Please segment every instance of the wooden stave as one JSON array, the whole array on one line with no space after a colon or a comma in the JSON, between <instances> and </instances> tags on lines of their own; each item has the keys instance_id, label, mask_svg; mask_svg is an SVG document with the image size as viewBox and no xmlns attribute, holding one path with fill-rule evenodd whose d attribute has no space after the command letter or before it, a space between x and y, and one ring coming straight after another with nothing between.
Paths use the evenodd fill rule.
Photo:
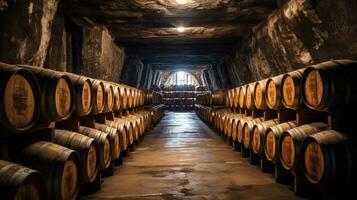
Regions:
<instances>
[{"instance_id":1,"label":"wooden stave","mask_svg":"<svg viewBox=\"0 0 357 200\"><path fill-rule=\"evenodd\" d=\"M279 144L280 148L278 150L279 154L280 162L285 169L294 171L303 169L302 168L302 148L303 140L308 136L327 129L328 125L324 123L320 122L315 123L307 124L300 126L298 126L289 130L284 131L281 135L280 139L279 140ZM291 137L294 147L294 157L292 165L288 165L284 159L283 154L283 145L284 139L287 137Z\"/></svg>"},{"instance_id":2,"label":"wooden stave","mask_svg":"<svg viewBox=\"0 0 357 200\"><path fill-rule=\"evenodd\" d=\"M84 76L78 75L71 73L65 72L61 72L64 74L68 76L72 83L74 90L75 98L74 107L74 111L76 115L82 117L90 114L93 108L93 91L91 79ZM82 101L82 99L83 89L86 82L90 87L91 99L90 97L91 102L90 104L90 108L86 111L82 108L84 108Z\"/></svg>"},{"instance_id":3,"label":"wooden stave","mask_svg":"<svg viewBox=\"0 0 357 200\"><path fill-rule=\"evenodd\" d=\"M29 130L33 127L34 127L38 120L39 120L40 114L39 110L41 105L40 106L41 101L40 96L41 92L40 91L40 87L36 77L35 76L32 72L28 70L3 63L0 62L0 72L1 70L0 79L0 87L1 91L5 91L6 86L6 82L10 79L12 75L17 74L24 76L28 82L29 82L32 87L33 96L35 100L34 111L32 118L29 123L22 127L14 127L11 123L6 115L5 109L5 105L3 101L4 97L4 92L0 92L0 101L1 99L0 108L0 126L2 126L8 130L12 132L24 132ZM2 134L0 135L4 135L6 134Z\"/></svg>"},{"instance_id":4,"label":"wooden stave","mask_svg":"<svg viewBox=\"0 0 357 200\"><path fill-rule=\"evenodd\" d=\"M247 85L244 85L239 88L239 92L238 95L239 93L238 100L239 98L238 103L238 107L242 109L245 108L245 101L246 89Z\"/></svg>"},{"instance_id":5,"label":"wooden stave","mask_svg":"<svg viewBox=\"0 0 357 200\"><path fill-rule=\"evenodd\" d=\"M106 125L110 126L111 127L116 128L119 132L120 133L121 151L126 151L128 147L128 142L127 133L123 123L119 123L116 119L116 121L108 121L110 120L106 121Z\"/></svg>"},{"instance_id":6,"label":"wooden stave","mask_svg":"<svg viewBox=\"0 0 357 200\"><path fill-rule=\"evenodd\" d=\"M104 84L102 81L98 80L92 79L92 83L93 97L93 104L92 113L94 114L98 114L103 112L105 107L105 99ZM102 102L103 103L98 102L98 98L100 94L100 90L102 94L102 97L100 98Z\"/></svg>"},{"instance_id":7,"label":"wooden stave","mask_svg":"<svg viewBox=\"0 0 357 200\"><path fill-rule=\"evenodd\" d=\"M120 137L118 129L112 127L104 124L96 123L95 124L94 128L100 131L104 132L108 134L110 139L112 156L113 159L116 159L120 157L121 149Z\"/></svg>"},{"instance_id":8,"label":"wooden stave","mask_svg":"<svg viewBox=\"0 0 357 200\"><path fill-rule=\"evenodd\" d=\"M297 110L303 107L304 103L302 93L303 88L302 87L302 77L304 72L306 68L302 68L304 69L301 69L284 74L281 81L282 99L284 107L289 108L287 109ZM288 104L284 94L285 94L284 89L287 78L289 78L289 77L293 80L295 91L294 97L295 97L292 104Z\"/></svg>"},{"instance_id":9,"label":"wooden stave","mask_svg":"<svg viewBox=\"0 0 357 200\"><path fill-rule=\"evenodd\" d=\"M79 131L79 133L87 136L92 138L96 140L97 147L98 163L98 168L101 170L106 169L110 166L112 159L111 160L112 157L110 137L108 134L93 128L86 127L82 126L80 126ZM109 145L107 155L105 155L105 145Z\"/></svg>"},{"instance_id":10,"label":"wooden stave","mask_svg":"<svg viewBox=\"0 0 357 200\"><path fill-rule=\"evenodd\" d=\"M242 143L246 149L251 149L253 129L254 125L258 123L264 122L264 118L262 117L258 118L255 118L249 121L244 122L243 127L243 143Z\"/></svg>"},{"instance_id":11,"label":"wooden stave","mask_svg":"<svg viewBox=\"0 0 357 200\"><path fill-rule=\"evenodd\" d=\"M237 141L239 144L243 144L243 127L244 123L248 121L253 120L254 119L250 116L246 116L242 117L242 118L238 120L237 125Z\"/></svg>"},{"instance_id":12,"label":"wooden stave","mask_svg":"<svg viewBox=\"0 0 357 200\"><path fill-rule=\"evenodd\" d=\"M46 178L46 199L50 199L59 200L63 198L61 190L64 185L61 186L60 181L58 181L58 177L63 177L61 172L65 171L68 172L64 168L68 162L74 163L74 168L77 173L77 178L79 173L79 157L77 152L62 146L49 142L40 141L29 145L25 147L15 156L15 160L25 166L29 167L38 171ZM77 198L79 194L79 181L76 177L76 185L72 195L70 196L73 198L67 198L73 200ZM52 154L56 154L57 152L57 156L52 156Z\"/></svg>"},{"instance_id":13,"label":"wooden stave","mask_svg":"<svg viewBox=\"0 0 357 200\"><path fill-rule=\"evenodd\" d=\"M69 77L66 75L64 73L48 69L26 65L18 65L19 67L27 69L31 71L35 76L38 80L40 84L41 96L40 116L39 120L42 122L46 122L59 121L65 120L69 118L74 110L74 91L72 83ZM62 116L60 116L56 108L56 97L55 92L56 94L57 85L59 80L62 80L68 85L70 100L68 111Z\"/></svg>"},{"instance_id":14,"label":"wooden stave","mask_svg":"<svg viewBox=\"0 0 357 200\"><path fill-rule=\"evenodd\" d=\"M232 124L232 134L231 136L232 140L236 142L237 141L239 140L237 140L238 128L237 130L238 122L239 120L245 116L241 114L239 114L233 119Z\"/></svg>"},{"instance_id":15,"label":"wooden stave","mask_svg":"<svg viewBox=\"0 0 357 200\"><path fill-rule=\"evenodd\" d=\"M127 88L122 85L120 87L121 106L122 109L127 109L128 99L127 92ZM149 93L147 97L149 102L150 99L151 99L151 103L152 101L152 97L150 98L149 97L150 94Z\"/></svg>"},{"instance_id":16,"label":"wooden stave","mask_svg":"<svg viewBox=\"0 0 357 200\"><path fill-rule=\"evenodd\" d=\"M31 185L36 191L35 193L32 189L30 193L20 194L21 196L26 195L28 198L36 200L45 200L45 192L44 188L46 187L44 182L43 177L38 171L25 167L21 165L2 160L0 160L0 196L4 199L17 199L19 191L20 193L23 186Z\"/></svg>"},{"instance_id":17,"label":"wooden stave","mask_svg":"<svg viewBox=\"0 0 357 200\"><path fill-rule=\"evenodd\" d=\"M280 137L283 132L290 129L297 127L297 125L296 121L290 121L288 122L284 122L268 128L267 129L264 135L264 143L265 141L264 148L264 152L266 159L274 163L278 163L280 161L279 154L279 152L278 154L280 148L279 143ZM275 153L271 158L270 156L267 149L267 141L268 133L271 132L274 134Z\"/></svg>"},{"instance_id":18,"label":"wooden stave","mask_svg":"<svg viewBox=\"0 0 357 200\"><path fill-rule=\"evenodd\" d=\"M245 97L245 107L248 109L255 109L256 107L255 108L254 97L254 87L256 83L257 82L252 82L254 83L251 83L246 86Z\"/></svg>"},{"instance_id":19,"label":"wooden stave","mask_svg":"<svg viewBox=\"0 0 357 200\"><path fill-rule=\"evenodd\" d=\"M304 158L303 161L304 168L303 172L308 181L312 184L326 187L337 186L344 186L352 184L354 181L355 173L353 165L354 161L355 162L353 149L350 138L346 134L333 130L325 130L309 136L304 140L303 145L303 153L305 157L306 148L309 144L314 143L319 145L323 154L324 170L321 177L317 180L309 175L306 169L306 161ZM327 162L327 168L325 165Z\"/></svg>"},{"instance_id":20,"label":"wooden stave","mask_svg":"<svg viewBox=\"0 0 357 200\"><path fill-rule=\"evenodd\" d=\"M303 86L303 99L306 106L311 109L316 110L323 112L334 111L334 110L355 108L356 104L355 103L357 99L357 89L354 85L353 78L354 73L355 75L357 62L348 60L337 60L333 61L329 61L308 67L306 69L303 74L302 82ZM313 70L317 70L321 76L324 86L331 86L329 87L324 87L321 102L317 105L310 105L307 100L305 87L307 75ZM336 90L335 88L340 88L340 90Z\"/></svg>"},{"instance_id":21,"label":"wooden stave","mask_svg":"<svg viewBox=\"0 0 357 200\"><path fill-rule=\"evenodd\" d=\"M276 119L271 119L273 120L269 120L259 123L255 124L252 131L253 133L253 139L255 136L256 129L259 135L259 139L260 143L259 144L259 148L254 148L254 139L252 142L252 148L253 152L259 155L264 155L264 148L265 140L264 136L267 129L268 128L279 124L279 121Z\"/></svg>"},{"instance_id":22,"label":"wooden stave","mask_svg":"<svg viewBox=\"0 0 357 200\"><path fill-rule=\"evenodd\" d=\"M97 162L96 155L95 156L95 164L96 162L95 170L92 175L88 174L88 164L88 156L90 148L94 148L96 152L96 142L95 140L91 138L75 132L65 130L55 129L54 138L54 143L68 148L74 150L78 152L80 156L80 163L81 185L83 185L87 183L93 182L98 172Z\"/></svg>"},{"instance_id":23,"label":"wooden stave","mask_svg":"<svg viewBox=\"0 0 357 200\"><path fill-rule=\"evenodd\" d=\"M104 111L107 112L112 112L114 108L114 90L113 86L109 83L107 82L103 82L104 84Z\"/></svg>"}]
</instances>

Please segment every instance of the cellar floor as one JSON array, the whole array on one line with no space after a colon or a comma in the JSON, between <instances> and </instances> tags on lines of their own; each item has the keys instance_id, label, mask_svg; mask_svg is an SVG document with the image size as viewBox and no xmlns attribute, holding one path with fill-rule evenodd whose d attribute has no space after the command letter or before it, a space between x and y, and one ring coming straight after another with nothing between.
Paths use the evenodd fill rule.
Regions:
<instances>
[{"instance_id":1,"label":"cellar floor","mask_svg":"<svg viewBox=\"0 0 357 200\"><path fill-rule=\"evenodd\" d=\"M116 168L114 176L105 178L101 191L85 197L85 199L137 199L152 200L161 199L165 200L188 199L235 199L275 199L289 200L298 199L288 186L275 183L272 175L260 172L257 166L250 165L246 159L241 158L240 153L232 151L230 147L210 128L205 124L192 112L167 112L159 124L146 135L144 140L135 151L130 153L129 157L126 157L123 165Z\"/></svg>"}]
</instances>

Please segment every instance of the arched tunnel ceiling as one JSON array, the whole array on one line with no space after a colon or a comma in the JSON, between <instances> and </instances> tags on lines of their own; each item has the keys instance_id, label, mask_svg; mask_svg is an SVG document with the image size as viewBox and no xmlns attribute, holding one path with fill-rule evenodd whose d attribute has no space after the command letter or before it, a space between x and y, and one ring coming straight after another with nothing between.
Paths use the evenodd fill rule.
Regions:
<instances>
[{"instance_id":1,"label":"arched tunnel ceiling","mask_svg":"<svg viewBox=\"0 0 357 200\"><path fill-rule=\"evenodd\" d=\"M217 64L221 57L234 54L235 48L244 37L250 34L252 28L264 19L270 12L276 8L276 0L189 0L188 4L181 5L175 0L62 0L59 7L61 13L65 15L104 25L110 30L115 37L117 43L125 48L127 54L139 56L145 63L150 64L157 69L166 69L172 67L180 67L184 66L189 68L199 66L212 65ZM181 33L176 28L181 26L186 27L185 31Z\"/></svg>"}]
</instances>

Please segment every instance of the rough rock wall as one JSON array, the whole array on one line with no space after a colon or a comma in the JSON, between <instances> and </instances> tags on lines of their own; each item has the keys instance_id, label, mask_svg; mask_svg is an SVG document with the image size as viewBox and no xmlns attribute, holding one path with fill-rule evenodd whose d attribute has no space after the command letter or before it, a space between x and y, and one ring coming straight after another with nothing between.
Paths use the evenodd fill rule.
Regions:
<instances>
[{"instance_id":1,"label":"rough rock wall","mask_svg":"<svg viewBox=\"0 0 357 200\"><path fill-rule=\"evenodd\" d=\"M45 67L48 68L55 70L62 71L70 71L70 69L68 69L70 66L68 61L69 57L69 56L66 55L71 53L67 52L70 45L66 44L68 43L67 39L69 38L65 26L65 21L64 17L57 15L56 15L53 21L53 23L50 43L48 49L47 56L45 64Z\"/></svg>"},{"instance_id":2,"label":"rough rock wall","mask_svg":"<svg viewBox=\"0 0 357 200\"><path fill-rule=\"evenodd\" d=\"M255 28L252 35L245 40L241 45L235 56L234 60L229 70L233 81L232 85L238 85L252 81L263 79L271 76L287 72L313 64L332 59L357 59L357 2L353 0L290 0L278 10L270 15L267 20Z\"/></svg>"},{"instance_id":3,"label":"rough rock wall","mask_svg":"<svg viewBox=\"0 0 357 200\"><path fill-rule=\"evenodd\" d=\"M124 64L123 71L121 75L121 79L120 80L124 83L134 87L140 87L140 83L142 78L144 78L143 74L144 66L143 62L138 58L135 56L126 56Z\"/></svg>"},{"instance_id":4,"label":"rough rock wall","mask_svg":"<svg viewBox=\"0 0 357 200\"><path fill-rule=\"evenodd\" d=\"M51 35L51 31L52 21L55 15L57 8L58 0L10 0L6 1L1 1L0 4L0 60L9 63L14 63L29 64L39 66L43 66L47 55L47 47L48 47Z\"/></svg>"},{"instance_id":5,"label":"rough rock wall","mask_svg":"<svg viewBox=\"0 0 357 200\"><path fill-rule=\"evenodd\" d=\"M101 79L110 80L115 82L119 82L123 66L125 55L124 51L117 46L114 42L114 39L105 28L99 27L94 27L92 28L84 28L83 33L83 43L82 47L83 65L80 70L82 74L91 77Z\"/></svg>"}]
</instances>

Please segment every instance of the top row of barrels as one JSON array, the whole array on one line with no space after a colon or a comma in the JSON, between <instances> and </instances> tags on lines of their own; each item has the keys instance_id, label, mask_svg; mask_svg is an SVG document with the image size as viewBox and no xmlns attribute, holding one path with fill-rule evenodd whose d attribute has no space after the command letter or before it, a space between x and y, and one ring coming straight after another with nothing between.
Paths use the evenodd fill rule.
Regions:
<instances>
[{"instance_id":1,"label":"top row of barrels","mask_svg":"<svg viewBox=\"0 0 357 200\"><path fill-rule=\"evenodd\" d=\"M340 109L356 107L357 93L357 86L353 79L357 68L357 62L348 60L334 60L304 68L285 74L248 84L229 90L226 99L226 106L232 108L238 108L257 109L264 110L268 108L275 110L286 108L296 110L303 108L307 108L323 112L328 112Z\"/></svg>"},{"instance_id":2,"label":"top row of barrels","mask_svg":"<svg viewBox=\"0 0 357 200\"><path fill-rule=\"evenodd\" d=\"M139 107L144 105L145 92L141 90L121 84L89 78L87 77L66 72L60 72L33 66L23 65L11 65L0 62L0 126L11 132L21 132L30 130L36 123L45 123L67 119L72 115L80 117L92 114L104 113L113 111Z\"/></svg>"}]
</instances>

